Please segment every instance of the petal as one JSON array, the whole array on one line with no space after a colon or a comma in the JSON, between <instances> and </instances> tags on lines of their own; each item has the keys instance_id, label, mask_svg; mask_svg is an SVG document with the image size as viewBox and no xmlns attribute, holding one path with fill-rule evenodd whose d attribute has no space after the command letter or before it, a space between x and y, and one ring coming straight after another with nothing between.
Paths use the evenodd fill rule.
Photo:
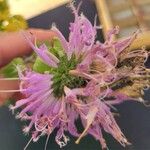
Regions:
<instances>
[{"instance_id":1,"label":"petal","mask_svg":"<svg viewBox=\"0 0 150 150\"><path fill-rule=\"evenodd\" d=\"M68 43L64 36L62 34L56 26L52 26L51 30L53 30L57 35L57 36L59 39L66 54L68 55L69 52L68 47Z\"/></svg>"},{"instance_id":2,"label":"petal","mask_svg":"<svg viewBox=\"0 0 150 150\"><path fill-rule=\"evenodd\" d=\"M112 43L113 41L114 36L119 33L119 26L116 26L116 27L108 31L106 37L106 42L104 43Z\"/></svg>"},{"instance_id":3,"label":"petal","mask_svg":"<svg viewBox=\"0 0 150 150\"><path fill-rule=\"evenodd\" d=\"M70 24L70 28L69 43L69 47L70 51L75 52L76 54L87 51L91 49L95 41L96 31L96 30L85 16L82 15L78 17L75 21L75 22Z\"/></svg>"},{"instance_id":4,"label":"petal","mask_svg":"<svg viewBox=\"0 0 150 150\"><path fill-rule=\"evenodd\" d=\"M27 36L29 35L24 35L27 41L31 47L42 60L47 64L54 67L57 67L57 62L55 62L54 58L47 54L51 52L48 51L48 49L45 44L41 45L39 48L37 47L35 38L31 37ZM34 41L34 45L33 42L32 41Z\"/></svg>"},{"instance_id":5,"label":"petal","mask_svg":"<svg viewBox=\"0 0 150 150\"><path fill-rule=\"evenodd\" d=\"M132 36L122 40L118 41L114 43L116 53L118 54L122 52L124 50L129 46L130 46L131 43L136 39L138 32L137 32L132 35Z\"/></svg>"},{"instance_id":6,"label":"petal","mask_svg":"<svg viewBox=\"0 0 150 150\"><path fill-rule=\"evenodd\" d=\"M98 111L98 109L95 105L95 107L91 107L86 117L87 122L86 125L85 129L84 130L77 140L76 139L76 144L78 144L82 138L86 133L90 126L93 122Z\"/></svg>"}]
</instances>

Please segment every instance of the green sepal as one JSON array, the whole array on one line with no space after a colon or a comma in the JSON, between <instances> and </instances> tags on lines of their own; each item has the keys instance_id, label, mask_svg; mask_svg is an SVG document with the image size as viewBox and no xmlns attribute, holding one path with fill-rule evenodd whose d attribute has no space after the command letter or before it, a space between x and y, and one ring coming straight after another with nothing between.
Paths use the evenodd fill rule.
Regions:
<instances>
[{"instance_id":1,"label":"green sepal","mask_svg":"<svg viewBox=\"0 0 150 150\"><path fill-rule=\"evenodd\" d=\"M0 70L0 73L4 75L4 77L9 78L18 77L18 72L16 66L17 65L22 65L23 67L24 63L24 62L22 58L16 58L14 59L7 65Z\"/></svg>"}]
</instances>

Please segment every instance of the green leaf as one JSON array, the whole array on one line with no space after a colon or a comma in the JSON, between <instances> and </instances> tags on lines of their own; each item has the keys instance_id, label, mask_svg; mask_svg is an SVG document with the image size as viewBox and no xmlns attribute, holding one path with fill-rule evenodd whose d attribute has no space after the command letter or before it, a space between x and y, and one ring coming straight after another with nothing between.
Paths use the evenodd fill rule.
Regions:
<instances>
[{"instance_id":1,"label":"green leaf","mask_svg":"<svg viewBox=\"0 0 150 150\"><path fill-rule=\"evenodd\" d=\"M21 58L16 58L14 59L7 65L0 70L0 74L1 73L5 76L3 77L12 78L10 77L14 78L12 77L18 77L18 72L16 66L17 65L24 65L23 59Z\"/></svg>"},{"instance_id":2,"label":"green leaf","mask_svg":"<svg viewBox=\"0 0 150 150\"><path fill-rule=\"evenodd\" d=\"M39 73L43 73L47 71L51 72L52 71L52 67L51 67L46 64L38 57L37 58L33 66L33 70Z\"/></svg>"}]
</instances>

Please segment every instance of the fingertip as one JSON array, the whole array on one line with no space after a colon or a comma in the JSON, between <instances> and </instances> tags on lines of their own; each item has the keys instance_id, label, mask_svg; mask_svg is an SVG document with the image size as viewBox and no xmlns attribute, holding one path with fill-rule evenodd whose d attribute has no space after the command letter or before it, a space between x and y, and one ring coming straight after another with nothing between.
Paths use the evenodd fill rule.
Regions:
<instances>
[{"instance_id":1,"label":"fingertip","mask_svg":"<svg viewBox=\"0 0 150 150\"><path fill-rule=\"evenodd\" d=\"M22 56L30 54L32 51L31 47L30 46L26 40L23 34L22 35L22 31L18 32L4 33L0 34L0 41L1 39L0 46L0 67L4 66L5 65L10 62L13 58L18 57L22 57ZM50 42L55 36L56 38L56 33L54 31L48 30L39 29L33 28L31 28L24 31L24 32L28 34L30 33L31 34L39 41L49 40Z\"/></svg>"},{"instance_id":2,"label":"fingertip","mask_svg":"<svg viewBox=\"0 0 150 150\"><path fill-rule=\"evenodd\" d=\"M31 34L35 37L36 37L37 40L42 41L47 40L51 40L55 37L57 36L55 32L51 30L39 29L31 28L26 31Z\"/></svg>"}]
</instances>

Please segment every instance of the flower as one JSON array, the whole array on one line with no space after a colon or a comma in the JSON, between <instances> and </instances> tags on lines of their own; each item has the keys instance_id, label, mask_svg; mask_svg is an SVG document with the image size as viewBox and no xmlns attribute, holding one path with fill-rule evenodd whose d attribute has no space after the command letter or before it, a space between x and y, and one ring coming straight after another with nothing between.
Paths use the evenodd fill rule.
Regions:
<instances>
[{"instance_id":1,"label":"flower","mask_svg":"<svg viewBox=\"0 0 150 150\"><path fill-rule=\"evenodd\" d=\"M97 27L95 22L94 27L87 18L83 14L79 14L79 6L76 10L71 3L71 8L75 17L74 22L70 24L70 28L69 40L67 41L58 29L53 25L52 30L57 33L57 38L47 47L45 43L39 47L34 43L32 38L26 37L29 43L37 55L38 56L32 69L27 69L23 71L18 67L18 71L20 80L20 91L24 96L24 98L16 102L15 106L11 106L11 110L22 108L21 112L16 117L31 122L22 130L26 133L32 132L32 137L30 141L37 141L41 136L46 135L49 137L54 130L57 129L55 140L60 147L61 148L67 144L70 138L65 134L68 132L77 138L76 143L79 143L82 138L87 134L91 134L94 138L100 142L103 149L108 148L102 134L102 130L110 134L123 146L130 144L120 129L116 122L112 111L113 105L119 104L129 99L132 100L141 100L141 90L147 85L149 85L149 69L145 68L144 63L147 59L149 53L146 49L134 50L127 49L138 34L136 33L126 39L119 41L112 41L113 36L119 32L118 26L108 32L105 43L101 43L100 41L95 41ZM80 119L84 128L83 132L79 132L75 123L77 119ZM130 88L130 92L126 92L128 88Z\"/></svg>"}]
</instances>

